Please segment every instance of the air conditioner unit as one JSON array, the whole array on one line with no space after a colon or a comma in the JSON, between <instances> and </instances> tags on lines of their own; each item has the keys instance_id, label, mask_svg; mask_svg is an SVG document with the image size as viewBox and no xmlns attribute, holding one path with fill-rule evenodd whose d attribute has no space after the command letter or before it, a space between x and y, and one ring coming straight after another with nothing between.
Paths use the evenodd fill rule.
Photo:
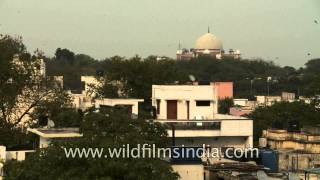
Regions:
<instances>
[{"instance_id":1,"label":"air conditioner unit","mask_svg":"<svg viewBox=\"0 0 320 180\"><path fill-rule=\"evenodd\" d=\"M198 115L196 117L195 115L195 120L204 120L205 119L204 116ZM202 126L202 122L197 122L196 125L198 126Z\"/></svg>"}]
</instances>

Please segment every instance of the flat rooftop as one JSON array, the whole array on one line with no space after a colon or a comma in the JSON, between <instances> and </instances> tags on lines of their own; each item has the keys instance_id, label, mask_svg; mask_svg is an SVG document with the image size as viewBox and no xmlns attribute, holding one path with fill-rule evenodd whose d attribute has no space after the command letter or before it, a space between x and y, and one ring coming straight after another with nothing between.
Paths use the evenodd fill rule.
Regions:
<instances>
[{"instance_id":1,"label":"flat rooftop","mask_svg":"<svg viewBox=\"0 0 320 180\"><path fill-rule=\"evenodd\" d=\"M27 131L35 134L41 136L39 137L50 138L68 138L81 137L84 135L80 134L79 128L28 128Z\"/></svg>"}]
</instances>

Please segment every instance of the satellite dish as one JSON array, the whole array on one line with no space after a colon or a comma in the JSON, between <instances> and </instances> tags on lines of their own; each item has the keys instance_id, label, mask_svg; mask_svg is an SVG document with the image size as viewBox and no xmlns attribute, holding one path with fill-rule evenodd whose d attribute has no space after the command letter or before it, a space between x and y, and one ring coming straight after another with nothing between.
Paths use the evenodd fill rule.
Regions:
<instances>
[{"instance_id":1,"label":"satellite dish","mask_svg":"<svg viewBox=\"0 0 320 180\"><path fill-rule=\"evenodd\" d=\"M222 55L220 54L216 54L216 59L220 59L218 60L222 59Z\"/></svg>"},{"instance_id":2,"label":"satellite dish","mask_svg":"<svg viewBox=\"0 0 320 180\"><path fill-rule=\"evenodd\" d=\"M52 120L48 120L47 128L48 126L48 128L52 128L56 125L55 124Z\"/></svg>"},{"instance_id":3,"label":"satellite dish","mask_svg":"<svg viewBox=\"0 0 320 180\"><path fill-rule=\"evenodd\" d=\"M193 83L196 79L194 75L189 75L189 78Z\"/></svg>"}]
</instances>

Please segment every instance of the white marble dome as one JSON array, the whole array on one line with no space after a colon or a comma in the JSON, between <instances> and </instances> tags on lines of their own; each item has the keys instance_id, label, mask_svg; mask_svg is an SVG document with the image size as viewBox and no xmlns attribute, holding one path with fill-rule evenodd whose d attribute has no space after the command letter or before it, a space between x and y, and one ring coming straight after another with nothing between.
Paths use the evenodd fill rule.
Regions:
<instances>
[{"instance_id":1,"label":"white marble dome","mask_svg":"<svg viewBox=\"0 0 320 180\"><path fill-rule=\"evenodd\" d=\"M222 50L223 48L222 42L214 35L210 33L207 33L203 35L196 41L196 46L195 48L199 50Z\"/></svg>"}]
</instances>

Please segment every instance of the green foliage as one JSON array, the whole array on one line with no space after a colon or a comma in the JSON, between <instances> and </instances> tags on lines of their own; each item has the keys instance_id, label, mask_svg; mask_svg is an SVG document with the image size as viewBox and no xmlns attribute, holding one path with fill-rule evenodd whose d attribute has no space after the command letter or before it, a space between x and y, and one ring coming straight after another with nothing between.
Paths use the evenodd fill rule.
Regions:
<instances>
[{"instance_id":1,"label":"green foliage","mask_svg":"<svg viewBox=\"0 0 320 180\"><path fill-rule=\"evenodd\" d=\"M79 127L82 121L83 115L82 111L77 111L74 109L61 109L60 112L59 112L50 118L54 121L55 125L55 127Z\"/></svg>"},{"instance_id":2,"label":"green foliage","mask_svg":"<svg viewBox=\"0 0 320 180\"><path fill-rule=\"evenodd\" d=\"M40 179L127 179L177 179L178 176L173 171L169 163L160 159L138 158L140 159L128 158L110 158L106 159L102 158L66 158L62 147L76 147L80 148L85 147L101 147L105 148L112 147L122 147L123 144L130 144L133 148L139 143L155 144L159 147L164 147L168 144L166 131L161 124L155 123L150 123L140 119L136 120L130 119L122 110L114 109L107 114L103 113L90 113L85 116L81 129L84 137L77 140L66 142L57 142L48 148L40 150L32 155L22 162L8 162L5 166L6 179L31 179L35 180Z\"/></svg>"},{"instance_id":3,"label":"green foliage","mask_svg":"<svg viewBox=\"0 0 320 180\"><path fill-rule=\"evenodd\" d=\"M33 141L32 136L29 134L24 133L21 128L14 127L13 125L1 119L0 120L0 145L2 145L6 146L7 149L12 149L30 148L30 146Z\"/></svg>"},{"instance_id":4,"label":"green foliage","mask_svg":"<svg viewBox=\"0 0 320 180\"><path fill-rule=\"evenodd\" d=\"M315 106L311 104L307 104L297 101L299 102L291 102L293 103L285 102L276 103L272 106L260 107L258 108L250 114L249 113L249 118L253 119L254 126L253 131L254 129L254 136L256 142L260 136L262 131L272 127L273 122L281 123L284 128L287 128L289 121L299 121L300 126L309 125L315 125L319 124L320 114L319 110Z\"/></svg>"},{"instance_id":5,"label":"green foliage","mask_svg":"<svg viewBox=\"0 0 320 180\"><path fill-rule=\"evenodd\" d=\"M43 58L39 52L32 56L27 51L22 41L21 37L16 38L9 36L0 36L0 116L0 144L6 146L10 149L21 145L30 144L31 141L28 135L25 134L26 128L34 123L34 120L38 119L39 116L48 114L51 115L57 113L63 107L68 106L68 97L56 83L50 79L43 77L40 73L40 62L39 58Z\"/></svg>"},{"instance_id":6,"label":"green foliage","mask_svg":"<svg viewBox=\"0 0 320 180\"><path fill-rule=\"evenodd\" d=\"M231 108L234 104L233 103L233 99L229 98L227 98L225 99L219 100L218 107L218 113L224 114L228 114L229 112L230 106Z\"/></svg>"}]
</instances>

